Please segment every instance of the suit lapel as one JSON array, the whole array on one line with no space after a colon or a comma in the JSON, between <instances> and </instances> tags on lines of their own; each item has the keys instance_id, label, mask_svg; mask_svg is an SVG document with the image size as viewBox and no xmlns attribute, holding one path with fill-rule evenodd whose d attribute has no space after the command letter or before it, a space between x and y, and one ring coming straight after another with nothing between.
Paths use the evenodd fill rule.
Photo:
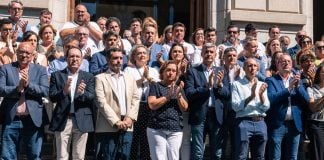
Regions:
<instances>
[{"instance_id":1,"label":"suit lapel","mask_svg":"<svg viewBox=\"0 0 324 160\"><path fill-rule=\"evenodd\" d=\"M78 77L75 89L75 91L74 96L75 94L74 98L78 96L77 94L77 90L79 85L81 82L82 79L83 81L83 74L81 70L80 70L78 74Z\"/></svg>"},{"instance_id":2,"label":"suit lapel","mask_svg":"<svg viewBox=\"0 0 324 160\"><path fill-rule=\"evenodd\" d=\"M119 101L118 94L116 93L118 93L115 87L113 81L112 83L112 78L113 78L109 72L107 75L106 73L106 77L107 81L113 92L113 95L114 93L117 98L119 103Z\"/></svg>"},{"instance_id":3,"label":"suit lapel","mask_svg":"<svg viewBox=\"0 0 324 160\"><path fill-rule=\"evenodd\" d=\"M280 75L277 74L276 76L278 76L275 78L279 80L279 83L278 83L281 90L284 90L285 89L284 82Z\"/></svg>"},{"instance_id":4,"label":"suit lapel","mask_svg":"<svg viewBox=\"0 0 324 160\"><path fill-rule=\"evenodd\" d=\"M34 81L34 79L32 78L37 77L35 72L32 72L35 70L33 68L36 66L33 64L29 64L28 74L29 78L29 81Z\"/></svg>"},{"instance_id":5,"label":"suit lapel","mask_svg":"<svg viewBox=\"0 0 324 160\"><path fill-rule=\"evenodd\" d=\"M208 82L205 75L204 70L203 64L202 66L201 64L198 68L198 72L199 70L198 75L199 75L201 80L202 80L203 84L209 83Z\"/></svg>"},{"instance_id":6,"label":"suit lapel","mask_svg":"<svg viewBox=\"0 0 324 160\"><path fill-rule=\"evenodd\" d=\"M62 89L64 89L64 87L67 81L68 77L68 73L67 68L64 69L59 72L61 73L60 82L64 84L62 84ZM66 95L70 97L68 98L71 98L70 95L71 94Z\"/></svg>"},{"instance_id":7,"label":"suit lapel","mask_svg":"<svg viewBox=\"0 0 324 160\"><path fill-rule=\"evenodd\" d=\"M126 98L125 96L126 104L125 102L127 108L128 105L127 102L127 98L129 94L131 86L130 86L132 83L128 77L126 77L125 73L124 75L123 78L124 76L125 87L126 91L125 89L125 94Z\"/></svg>"},{"instance_id":8,"label":"suit lapel","mask_svg":"<svg viewBox=\"0 0 324 160\"><path fill-rule=\"evenodd\" d=\"M12 65L14 66L12 67L11 68L12 72L11 72L13 76L14 85L15 84L19 85L17 84L19 84L20 77L19 79L19 67L18 62L14 62ZM18 77L16 77L17 75Z\"/></svg>"}]
</instances>

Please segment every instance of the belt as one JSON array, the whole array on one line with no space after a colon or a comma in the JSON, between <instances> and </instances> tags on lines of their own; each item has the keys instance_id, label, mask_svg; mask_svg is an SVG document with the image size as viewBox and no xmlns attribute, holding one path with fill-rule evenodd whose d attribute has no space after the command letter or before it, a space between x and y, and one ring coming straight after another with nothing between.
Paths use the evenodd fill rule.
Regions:
<instances>
[{"instance_id":1,"label":"belt","mask_svg":"<svg viewBox=\"0 0 324 160\"><path fill-rule=\"evenodd\" d=\"M253 122L259 121L263 121L264 119L264 117L260 116L252 116L250 117L240 117L240 119L244 120L255 121Z\"/></svg>"},{"instance_id":2,"label":"belt","mask_svg":"<svg viewBox=\"0 0 324 160\"><path fill-rule=\"evenodd\" d=\"M30 117L29 113L28 115L15 115L14 119L12 120L16 121L25 119L30 118Z\"/></svg>"}]
</instances>

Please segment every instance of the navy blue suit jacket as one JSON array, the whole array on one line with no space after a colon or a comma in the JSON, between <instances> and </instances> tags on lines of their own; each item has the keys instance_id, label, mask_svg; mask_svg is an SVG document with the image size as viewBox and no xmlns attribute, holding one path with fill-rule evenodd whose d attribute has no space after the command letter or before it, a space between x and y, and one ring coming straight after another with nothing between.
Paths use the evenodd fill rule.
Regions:
<instances>
[{"instance_id":1,"label":"navy blue suit jacket","mask_svg":"<svg viewBox=\"0 0 324 160\"><path fill-rule=\"evenodd\" d=\"M42 100L42 97L47 97L49 88L48 78L46 68L41 66L37 64L29 64L29 69L28 73L29 79L29 83L25 90L25 96L27 108L35 126L40 127L44 124L48 122L48 118L46 113L44 107ZM19 65L17 61L12 63L3 65L0 70L0 97L4 97L0 107L5 114L5 124L11 123L15 116L20 96L20 93L17 92L17 88L19 84Z\"/></svg>"},{"instance_id":2,"label":"navy blue suit jacket","mask_svg":"<svg viewBox=\"0 0 324 160\"><path fill-rule=\"evenodd\" d=\"M299 87L292 90L291 93L288 90L288 88L285 88L282 78L278 75L274 75L273 77L270 77L266 79L266 83L268 84L268 88L267 90L268 96L270 103L270 108L267 112L266 121L269 129L273 128L277 128L283 125L284 125L285 117L287 112L288 100L289 95L291 98L291 104L292 114L294 121L296 127L298 131L302 132L303 127L301 117L302 107L307 105L309 101L309 96L304 87L301 81Z\"/></svg>"},{"instance_id":3,"label":"navy blue suit jacket","mask_svg":"<svg viewBox=\"0 0 324 160\"><path fill-rule=\"evenodd\" d=\"M51 101L56 102L57 104L53 112L53 116L50 125L50 130L55 131L63 131L65 127L70 111L71 105L71 95L63 95L63 90L66 82L68 78L68 73L67 68L63 70L52 73L50 83L50 87L49 94ZM78 129L82 132L90 132L94 131L94 126L92 110L94 97L94 76L90 73L80 70L78 76L76 87L76 91L82 79L86 85L86 88L83 94L78 94L75 90L74 103L75 116L76 120Z\"/></svg>"},{"instance_id":4,"label":"navy blue suit jacket","mask_svg":"<svg viewBox=\"0 0 324 160\"><path fill-rule=\"evenodd\" d=\"M94 75L96 75L104 72L108 69L108 65L107 61L106 54L107 51L103 50L103 51L93 54L89 63L89 72L93 74ZM127 66L128 60L127 56L126 56L123 51L123 68L125 68Z\"/></svg>"},{"instance_id":5,"label":"navy blue suit jacket","mask_svg":"<svg viewBox=\"0 0 324 160\"><path fill-rule=\"evenodd\" d=\"M208 104L210 95L212 92L208 89L207 84L207 80L205 76L204 71L205 70L203 65L198 65L200 66L190 68L187 73L188 74L185 83L185 89L186 95L188 99L189 109L189 124L195 125L203 123L207 115L207 112L209 108ZM215 106L216 117L219 124L223 124L223 118L224 106L221 99L228 99L230 95L228 88L230 88L228 86L224 86L220 88L213 88L214 95L218 105Z\"/></svg>"}]
</instances>

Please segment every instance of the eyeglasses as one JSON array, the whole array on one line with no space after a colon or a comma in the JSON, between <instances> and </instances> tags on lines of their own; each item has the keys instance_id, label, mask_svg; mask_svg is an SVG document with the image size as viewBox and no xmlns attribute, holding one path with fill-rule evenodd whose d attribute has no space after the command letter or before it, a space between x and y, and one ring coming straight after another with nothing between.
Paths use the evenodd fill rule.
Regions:
<instances>
[{"instance_id":1,"label":"eyeglasses","mask_svg":"<svg viewBox=\"0 0 324 160\"><path fill-rule=\"evenodd\" d=\"M229 31L226 33L230 34L234 33L232 34L237 34L239 32L237 31Z\"/></svg>"},{"instance_id":2,"label":"eyeglasses","mask_svg":"<svg viewBox=\"0 0 324 160\"><path fill-rule=\"evenodd\" d=\"M20 12L24 9L22 8L10 8L10 9L15 11Z\"/></svg>"},{"instance_id":3,"label":"eyeglasses","mask_svg":"<svg viewBox=\"0 0 324 160\"><path fill-rule=\"evenodd\" d=\"M319 50L324 50L324 46L317 46L316 48Z\"/></svg>"},{"instance_id":4,"label":"eyeglasses","mask_svg":"<svg viewBox=\"0 0 324 160\"><path fill-rule=\"evenodd\" d=\"M301 42L304 44L311 44L311 41L305 41Z\"/></svg>"},{"instance_id":5,"label":"eyeglasses","mask_svg":"<svg viewBox=\"0 0 324 160\"><path fill-rule=\"evenodd\" d=\"M291 63L291 60L280 60L282 61L277 61L282 64L285 63Z\"/></svg>"},{"instance_id":6,"label":"eyeglasses","mask_svg":"<svg viewBox=\"0 0 324 160\"><path fill-rule=\"evenodd\" d=\"M17 50L17 54L20 55L24 55L25 54L26 56L30 56L34 53L30 52L21 50Z\"/></svg>"},{"instance_id":7,"label":"eyeglasses","mask_svg":"<svg viewBox=\"0 0 324 160\"><path fill-rule=\"evenodd\" d=\"M77 33L78 36L88 36L90 34L84 33Z\"/></svg>"},{"instance_id":8,"label":"eyeglasses","mask_svg":"<svg viewBox=\"0 0 324 160\"><path fill-rule=\"evenodd\" d=\"M297 37L301 39L302 38L306 35L298 35Z\"/></svg>"}]
</instances>

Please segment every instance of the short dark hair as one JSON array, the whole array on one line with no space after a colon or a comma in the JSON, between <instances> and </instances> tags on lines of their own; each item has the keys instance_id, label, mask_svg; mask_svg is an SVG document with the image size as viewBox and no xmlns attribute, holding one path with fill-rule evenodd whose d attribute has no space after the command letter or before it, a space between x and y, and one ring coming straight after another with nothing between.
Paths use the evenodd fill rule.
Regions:
<instances>
[{"instance_id":1,"label":"short dark hair","mask_svg":"<svg viewBox=\"0 0 324 160\"><path fill-rule=\"evenodd\" d=\"M131 19L133 20L130 21L130 25L135 22L139 22L141 27L142 23L142 20L139 18L135 17Z\"/></svg>"},{"instance_id":2,"label":"short dark hair","mask_svg":"<svg viewBox=\"0 0 324 160\"><path fill-rule=\"evenodd\" d=\"M119 48L115 47L111 47L113 48L108 49L106 53L107 60L108 59L110 59L113 52L122 52L120 53L124 52Z\"/></svg>"},{"instance_id":3,"label":"short dark hair","mask_svg":"<svg viewBox=\"0 0 324 160\"><path fill-rule=\"evenodd\" d=\"M121 24L120 20L116 17L109 17L106 22L106 28L108 28L108 25L113 22L116 22L120 28Z\"/></svg>"},{"instance_id":4,"label":"short dark hair","mask_svg":"<svg viewBox=\"0 0 324 160\"><path fill-rule=\"evenodd\" d=\"M0 22L0 28L5 24L12 24L12 20L11 20L7 18L3 18L5 19L1 19Z\"/></svg>"},{"instance_id":5,"label":"short dark hair","mask_svg":"<svg viewBox=\"0 0 324 160\"><path fill-rule=\"evenodd\" d=\"M271 25L273 26L269 27L268 32L270 33L273 28L279 28L280 31L280 27L277 25Z\"/></svg>"},{"instance_id":6,"label":"short dark hair","mask_svg":"<svg viewBox=\"0 0 324 160\"><path fill-rule=\"evenodd\" d=\"M40 16L45 15L51 15L52 17L52 12L47 9L44 9L40 11Z\"/></svg>"},{"instance_id":7,"label":"short dark hair","mask_svg":"<svg viewBox=\"0 0 324 160\"><path fill-rule=\"evenodd\" d=\"M256 30L256 27L252 24L250 23L246 25L245 28L245 33L248 33L252 31Z\"/></svg>"},{"instance_id":8,"label":"short dark hair","mask_svg":"<svg viewBox=\"0 0 324 160\"><path fill-rule=\"evenodd\" d=\"M227 28L228 31L230 28L237 28L239 33L239 27L238 26L234 24L230 24Z\"/></svg>"},{"instance_id":9,"label":"short dark hair","mask_svg":"<svg viewBox=\"0 0 324 160\"><path fill-rule=\"evenodd\" d=\"M110 36L114 36L118 38L119 36L116 32L111 30L107 30L107 31L103 33L103 41L106 41Z\"/></svg>"},{"instance_id":10,"label":"short dark hair","mask_svg":"<svg viewBox=\"0 0 324 160\"><path fill-rule=\"evenodd\" d=\"M215 32L217 35L217 30L213 27L209 27L204 30L205 34L211 32Z\"/></svg>"},{"instance_id":11,"label":"short dark hair","mask_svg":"<svg viewBox=\"0 0 324 160\"><path fill-rule=\"evenodd\" d=\"M82 56L82 52L80 48L78 47L70 47L66 52L65 57L67 58L69 54L70 50L75 49L79 50L81 54L81 58Z\"/></svg>"},{"instance_id":12,"label":"short dark hair","mask_svg":"<svg viewBox=\"0 0 324 160\"><path fill-rule=\"evenodd\" d=\"M172 31L177 27L183 27L185 32L186 28L184 24L180 22L177 22L173 24L172 27Z\"/></svg>"}]
</instances>

